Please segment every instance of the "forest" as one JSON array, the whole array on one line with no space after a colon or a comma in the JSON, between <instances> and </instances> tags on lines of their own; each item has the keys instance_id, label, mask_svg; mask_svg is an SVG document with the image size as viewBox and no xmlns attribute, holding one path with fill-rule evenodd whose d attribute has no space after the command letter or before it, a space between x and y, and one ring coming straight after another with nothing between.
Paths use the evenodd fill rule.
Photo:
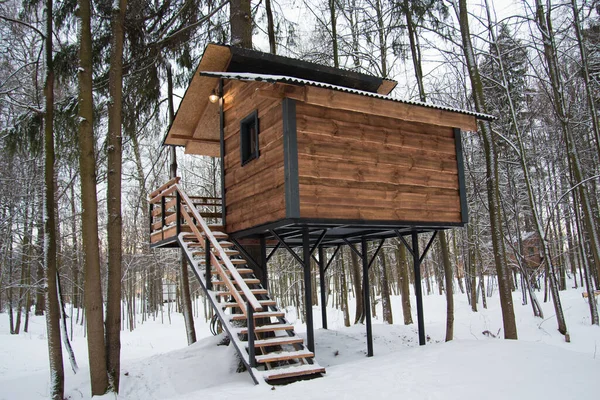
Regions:
<instances>
[{"instance_id":1,"label":"forest","mask_svg":"<svg viewBox=\"0 0 600 400\"><path fill-rule=\"evenodd\" d=\"M463 134L469 218L468 227L440 232L422 266L422 282L415 282L410 254L398 239L387 240L370 273L372 314L379 303L388 324L412 324L410 286L423 284L425 295L436 291L447 300L446 340L453 340L453 297L465 296L474 312L486 306L486 298L497 292L502 302L503 338L519 338L513 305L526 303L534 316L544 319L541 303L553 304L553 323L568 343L571 339L560 296L570 282L584 290L591 323L598 326L597 297L600 292L600 107L600 1L594 0L326 0L203 1L87 0L1 0L0 13L0 315L8 314L10 334L27 333L30 314L46 316L53 399L64 398L63 358L74 360L68 341L74 323L87 327L92 395L119 391L121 330L136 330L136 315L151 319L191 307L181 297L188 291L195 300L203 295L176 251L149 249L149 194L172 176L173 159L186 191L198 196L220 197L220 164L217 158L184 155L182 150L162 146L163 137L207 43L232 44L399 81L392 96L493 115L496 121L480 121L478 131ZM361 272L357 255L344 245L326 273L327 302L343 312L346 327L364 321ZM281 305L303 311L303 271L285 251L277 251L269 264L270 288ZM402 296L403 321L393 321L390 297ZM313 275L313 306L320 303L316 271ZM194 342L193 327L186 319L188 344Z\"/></svg>"}]
</instances>

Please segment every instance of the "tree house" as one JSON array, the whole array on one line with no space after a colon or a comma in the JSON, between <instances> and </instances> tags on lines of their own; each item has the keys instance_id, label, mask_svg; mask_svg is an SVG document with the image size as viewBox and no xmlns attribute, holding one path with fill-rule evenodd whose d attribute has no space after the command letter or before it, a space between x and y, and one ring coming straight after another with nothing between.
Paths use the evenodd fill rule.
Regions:
<instances>
[{"instance_id":1,"label":"tree house","mask_svg":"<svg viewBox=\"0 0 600 400\"><path fill-rule=\"evenodd\" d=\"M196 273L207 290L214 286L213 267L217 270L219 284L227 275L233 279L225 290L231 296L239 290L238 309L247 310L239 319L247 320L246 335L259 342L279 337L289 340L292 336L281 334L261 335L276 322L286 325L272 307L267 323L257 326L251 315L275 300L266 297L268 284L266 266L275 249L286 248L301 265L308 266L313 258L319 265L322 305L325 295L323 275L340 247L347 244L361 258L363 265L363 287L369 288L368 270L386 238L399 237L413 255L417 280L421 260L439 230L464 226L468 221L461 141L461 130L477 130L477 120L491 117L467 111L396 99L388 96L396 82L367 75L241 48L209 44L186 92L163 144L184 147L186 153L220 158L222 180L221 199L191 198L184 194L174 179L151 195L151 246L182 246L193 267L193 247L206 259L198 261ZM289 360L300 354L312 354L279 375L294 379L294 368L309 375L324 372L322 368L315 368L312 312L306 314L308 340L281 357ZM252 372L256 350L275 348L275 354L283 353L283 348L265 345L261 348L246 343L238 344ZM364 290L368 354L373 355L369 291ZM417 284L417 304L421 345L425 340L422 313L421 293ZM419 252L418 233L434 232L423 253ZM311 299L311 269L305 267L305 297ZM231 268L254 274L249 279L229 270L225 258L239 262ZM212 230L205 217L222 217ZM376 254L368 254L367 241L375 241ZM323 320L326 329L326 309L322 306ZM218 203L219 211L208 208ZM405 237L412 237L411 246ZM265 313L257 320L264 321Z\"/></svg>"}]
</instances>

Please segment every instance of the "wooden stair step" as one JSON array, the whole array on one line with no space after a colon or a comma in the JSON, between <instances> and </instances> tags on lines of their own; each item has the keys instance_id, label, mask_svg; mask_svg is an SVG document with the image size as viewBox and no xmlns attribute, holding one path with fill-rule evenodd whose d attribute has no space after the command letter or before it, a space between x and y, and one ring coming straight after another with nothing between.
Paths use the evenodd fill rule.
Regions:
<instances>
[{"instance_id":1,"label":"wooden stair step","mask_svg":"<svg viewBox=\"0 0 600 400\"><path fill-rule=\"evenodd\" d=\"M248 285L256 284L260 284L260 280L255 278L251 278L242 280ZM216 281L212 281L213 285L221 285L225 284L225 282L220 280L214 280ZM237 284L238 284L236 280L232 283Z\"/></svg>"},{"instance_id":2,"label":"wooden stair step","mask_svg":"<svg viewBox=\"0 0 600 400\"><path fill-rule=\"evenodd\" d=\"M266 339L256 340L254 342L254 347L266 347L273 346L290 344L303 343L303 338L295 336L294 337L286 336L281 336L283 337L278 337Z\"/></svg>"},{"instance_id":3,"label":"wooden stair step","mask_svg":"<svg viewBox=\"0 0 600 400\"><path fill-rule=\"evenodd\" d=\"M313 358L315 354L307 350L298 350L300 351L286 352L284 351L271 353L264 355L259 355L255 357L257 363L267 363L271 362L288 360L304 358Z\"/></svg>"},{"instance_id":4,"label":"wooden stair step","mask_svg":"<svg viewBox=\"0 0 600 400\"><path fill-rule=\"evenodd\" d=\"M285 315L285 312L277 311L269 311L265 312L256 312L253 314L255 319L260 318L282 317L286 316ZM242 314L237 314L232 316L231 320L246 320L246 316Z\"/></svg>"},{"instance_id":5,"label":"wooden stair step","mask_svg":"<svg viewBox=\"0 0 600 400\"><path fill-rule=\"evenodd\" d=\"M267 294L269 292L265 289L251 289L251 292L255 295ZM232 295L230 291L225 291L223 292L218 292L217 295L223 297ZM243 291L239 291L237 292L241 295L243 295Z\"/></svg>"},{"instance_id":6,"label":"wooden stair step","mask_svg":"<svg viewBox=\"0 0 600 400\"><path fill-rule=\"evenodd\" d=\"M325 373L325 368L317 365L305 364L304 365L285 367L287 368L277 368L263 372L263 376L266 381L271 381L281 379L290 378L309 375L320 374Z\"/></svg>"},{"instance_id":7,"label":"wooden stair step","mask_svg":"<svg viewBox=\"0 0 600 400\"><path fill-rule=\"evenodd\" d=\"M231 263L234 265L245 265L246 263L246 261L242 259L230 259ZM201 264L205 264L205 258L203 258L199 260L200 265ZM218 262L222 265L224 265L224 261L220 261Z\"/></svg>"},{"instance_id":8,"label":"wooden stair step","mask_svg":"<svg viewBox=\"0 0 600 400\"><path fill-rule=\"evenodd\" d=\"M253 274L254 273L252 269L248 268L236 268L237 272L241 275L249 274ZM220 273L214 269L211 271L213 275L217 275ZM227 268L225 271L228 275L231 275L231 270L230 272Z\"/></svg>"},{"instance_id":9,"label":"wooden stair step","mask_svg":"<svg viewBox=\"0 0 600 400\"><path fill-rule=\"evenodd\" d=\"M229 237L226 233L218 231L211 231L212 235L217 239L225 239ZM205 237L205 233L203 232L201 232L203 237L204 235Z\"/></svg>"},{"instance_id":10,"label":"wooden stair step","mask_svg":"<svg viewBox=\"0 0 600 400\"><path fill-rule=\"evenodd\" d=\"M255 333L261 333L279 331L291 331L295 330L293 325L285 324L272 324L270 325L266 325L260 326L255 328ZM243 329L239 332L242 334L247 334L249 329L245 328L241 328Z\"/></svg>"},{"instance_id":11,"label":"wooden stair step","mask_svg":"<svg viewBox=\"0 0 600 400\"><path fill-rule=\"evenodd\" d=\"M276 301L272 300L259 300L260 305L266 307L270 306L274 306L276 305ZM224 308L229 308L238 307L237 303L227 303L222 306Z\"/></svg>"},{"instance_id":12,"label":"wooden stair step","mask_svg":"<svg viewBox=\"0 0 600 400\"><path fill-rule=\"evenodd\" d=\"M187 248L198 248L198 250L193 250L193 255L203 255L205 254L204 249L204 245L199 243L189 243ZM225 255L226 253L229 257L233 256L236 256L240 254L239 251L233 249L227 248L228 249L224 249Z\"/></svg>"}]
</instances>

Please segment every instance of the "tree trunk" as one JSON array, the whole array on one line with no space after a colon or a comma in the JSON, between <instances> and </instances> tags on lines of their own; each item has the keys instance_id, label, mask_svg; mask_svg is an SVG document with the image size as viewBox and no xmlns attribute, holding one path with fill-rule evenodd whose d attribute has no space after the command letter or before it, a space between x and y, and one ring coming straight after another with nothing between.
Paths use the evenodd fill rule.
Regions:
<instances>
[{"instance_id":1,"label":"tree trunk","mask_svg":"<svg viewBox=\"0 0 600 400\"><path fill-rule=\"evenodd\" d=\"M231 45L233 46L245 48L252 48L252 21L250 0L232 0L230 3L230 18L231 40Z\"/></svg>"},{"instance_id":2,"label":"tree trunk","mask_svg":"<svg viewBox=\"0 0 600 400\"><path fill-rule=\"evenodd\" d=\"M82 213L82 230L85 276L85 310L86 314L88 349L92 396L105 394L108 387L108 381L105 344L104 340L103 307L100 268L100 257L99 252L96 186L96 180L93 123L92 66L91 11L90 0L78 0L80 25L79 72L79 158L81 181ZM48 279L48 286L54 280L54 274L52 279Z\"/></svg>"},{"instance_id":3,"label":"tree trunk","mask_svg":"<svg viewBox=\"0 0 600 400\"><path fill-rule=\"evenodd\" d=\"M276 41L274 25L274 21L272 9L271 4L271 0L265 0L265 5L267 20L267 28L269 41L270 51L271 54L276 54Z\"/></svg>"},{"instance_id":4,"label":"tree trunk","mask_svg":"<svg viewBox=\"0 0 600 400\"><path fill-rule=\"evenodd\" d=\"M543 6L541 0L536 0L536 21L541 34L543 38L543 54L546 62L548 75L552 90L552 95L555 114L561 125L562 132L568 156L569 166L573 175L574 183L578 185L577 190L581 204L584 226L589 238L596 272L600 276L600 240L595 222L590 198L587 187L583 180L582 168L571 128L568 119L568 113L564 97L563 83L559 71L558 62L556 58L556 48L554 42L554 33L552 29L550 11L545 11ZM596 318L596 324L598 324L598 318Z\"/></svg>"},{"instance_id":5,"label":"tree trunk","mask_svg":"<svg viewBox=\"0 0 600 400\"><path fill-rule=\"evenodd\" d=\"M180 250L180 281L182 300L182 309L185 323L188 346L196 342L196 335L191 302L188 267L183 250ZM168 64L167 71L169 118L171 123L173 122L174 118L173 95L173 87L171 66ZM171 159L170 178L172 179L177 176L177 165L175 147L171 146ZM207 279L211 279L211 277L207 277Z\"/></svg>"},{"instance_id":6,"label":"tree trunk","mask_svg":"<svg viewBox=\"0 0 600 400\"><path fill-rule=\"evenodd\" d=\"M390 295L390 286L388 277L387 256L384 250L382 250L379 255L381 263L380 285L381 289L382 307L383 320L389 324L393 324L393 319L391 302Z\"/></svg>"},{"instance_id":7,"label":"tree trunk","mask_svg":"<svg viewBox=\"0 0 600 400\"><path fill-rule=\"evenodd\" d=\"M36 296L34 314L38 316L44 315L45 303L45 299L44 280L45 282L44 272L45 257L44 248L45 250L44 224L43 213L39 212L36 223L38 232L36 241L38 249L38 258L44 261L40 262L36 262L35 272L36 270L36 286L35 284ZM46 193L41 193L40 199L41 198L39 209L45 208L43 198Z\"/></svg>"},{"instance_id":8,"label":"tree trunk","mask_svg":"<svg viewBox=\"0 0 600 400\"><path fill-rule=\"evenodd\" d=\"M406 249L403 244L399 243L397 247L396 259L400 282L402 307L404 323L405 325L409 325L413 323L411 311L410 294L410 281L406 251Z\"/></svg>"},{"instance_id":9,"label":"tree trunk","mask_svg":"<svg viewBox=\"0 0 600 400\"><path fill-rule=\"evenodd\" d=\"M438 234L444 269L445 285L447 308L446 331L445 341L449 341L453 339L454 306L453 297L453 270L449 254L446 236L444 231L440 231Z\"/></svg>"},{"instance_id":10,"label":"tree trunk","mask_svg":"<svg viewBox=\"0 0 600 400\"><path fill-rule=\"evenodd\" d=\"M337 68L339 67L338 40L337 42L337 27L336 4L336 0L329 0L329 5L331 24L332 46L334 67Z\"/></svg>"},{"instance_id":11,"label":"tree trunk","mask_svg":"<svg viewBox=\"0 0 600 400\"><path fill-rule=\"evenodd\" d=\"M107 372L109 381L109 390L119 393L120 371L120 354L121 346L120 339L121 323L122 235L122 225L121 204L122 190L121 186L122 172L122 116L123 76L122 72L124 37L124 22L127 4L127 0L121 0L113 3L112 16L112 35L109 77L109 91L107 153L107 216L108 270L106 317L105 322Z\"/></svg>"},{"instance_id":12,"label":"tree trunk","mask_svg":"<svg viewBox=\"0 0 600 400\"><path fill-rule=\"evenodd\" d=\"M350 250L353 281L356 303L355 320L353 324L362 323L364 319L364 308L361 281L362 283L361 272L361 268L359 264L358 257L354 251Z\"/></svg>"},{"instance_id":13,"label":"tree trunk","mask_svg":"<svg viewBox=\"0 0 600 400\"><path fill-rule=\"evenodd\" d=\"M517 330L510 284L510 274L504 259L503 231L500 208L500 197L498 185L497 157L490 122L480 120L479 125L483 142L486 165L486 177L488 204L490 219L490 226L492 238L492 244L498 281L503 320L504 334L505 339L517 339ZM466 0L459 0L459 14L460 28L463 45L463 49L470 78L473 98L476 110L482 113L486 112L484 93L479 71L471 41Z\"/></svg>"},{"instance_id":14,"label":"tree trunk","mask_svg":"<svg viewBox=\"0 0 600 400\"><path fill-rule=\"evenodd\" d=\"M340 253L340 264L341 271L340 275L341 279L341 304L343 313L344 321L344 325L349 328L350 324L348 297L348 288L346 274L345 265L343 256L344 252L342 250Z\"/></svg>"},{"instance_id":15,"label":"tree trunk","mask_svg":"<svg viewBox=\"0 0 600 400\"><path fill-rule=\"evenodd\" d=\"M54 77L52 40L53 36L53 0L46 0L46 62L47 66L45 88L44 87L46 106L44 136L45 160L44 176L45 184L45 212L46 216L44 230L45 261L47 285L46 318L47 337L50 368L50 397L54 400L62 400L64 396L64 374L59 322L60 316L56 281L57 267L55 214L55 189L54 185L55 157L53 125L54 107Z\"/></svg>"}]
</instances>

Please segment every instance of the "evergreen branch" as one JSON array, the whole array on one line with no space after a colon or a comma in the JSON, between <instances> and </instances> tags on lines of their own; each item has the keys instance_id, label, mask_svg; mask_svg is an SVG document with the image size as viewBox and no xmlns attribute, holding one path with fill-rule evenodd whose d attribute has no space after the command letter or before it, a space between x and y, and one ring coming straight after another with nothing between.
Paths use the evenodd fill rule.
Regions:
<instances>
[{"instance_id":1,"label":"evergreen branch","mask_svg":"<svg viewBox=\"0 0 600 400\"><path fill-rule=\"evenodd\" d=\"M215 14L222 9L225 5L229 4L230 0L225 0L209 13L196 22L182 28L177 31L170 34L166 37L150 45L159 46L176 37L199 25L200 25L208 20Z\"/></svg>"}]
</instances>

